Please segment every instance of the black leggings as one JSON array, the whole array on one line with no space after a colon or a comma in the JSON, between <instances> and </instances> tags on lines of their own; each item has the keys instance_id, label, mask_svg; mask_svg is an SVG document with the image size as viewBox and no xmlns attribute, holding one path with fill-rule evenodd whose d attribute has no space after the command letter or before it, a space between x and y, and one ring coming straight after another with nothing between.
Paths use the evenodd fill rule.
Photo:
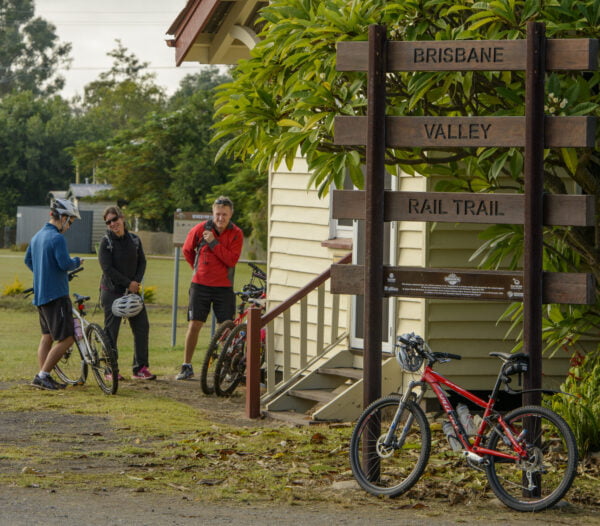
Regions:
<instances>
[{"instance_id":1,"label":"black leggings","mask_svg":"<svg viewBox=\"0 0 600 526\"><path fill-rule=\"evenodd\" d=\"M149 322L147 312L145 306L138 315L127 319L130 325L134 337L133 372L135 374L144 366L149 367L148 354L149 330ZM123 295L109 291L101 290L101 302L104 312L105 331L109 338L114 349L118 351L117 342L119 331L123 318L114 316L112 312L112 302Z\"/></svg>"}]
</instances>

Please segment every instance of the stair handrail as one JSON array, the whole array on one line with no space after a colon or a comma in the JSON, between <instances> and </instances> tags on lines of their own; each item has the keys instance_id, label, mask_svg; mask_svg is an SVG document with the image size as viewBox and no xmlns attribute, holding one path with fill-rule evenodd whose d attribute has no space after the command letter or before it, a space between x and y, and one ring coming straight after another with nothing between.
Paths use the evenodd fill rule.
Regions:
<instances>
[{"instance_id":1,"label":"stair handrail","mask_svg":"<svg viewBox=\"0 0 600 526\"><path fill-rule=\"evenodd\" d=\"M256 418L260 417L260 410L259 379L259 375L250 372L250 370L254 370L258 364L258 358L260 351L260 340L257 335L262 328L276 317L289 309L325 282L331 277L331 266L280 304L261 316L253 313L248 318L248 338L247 342L248 364L247 362L248 373L246 376L246 416L249 418ZM340 259L337 264L349 264L352 260L352 253L350 252ZM258 328L253 327L256 322L258 322ZM256 336L250 338L251 334Z\"/></svg>"},{"instance_id":2,"label":"stair handrail","mask_svg":"<svg viewBox=\"0 0 600 526\"><path fill-rule=\"evenodd\" d=\"M311 281L306 285L297 291L279 305L275 307L265 314L261 316L261 328L302 299L330 278L331 274L331 266L322 273ZM352 258L352 253L348 253L336 263L341 264L347 264L351 262Z\"/></svg>"}]
</instances>

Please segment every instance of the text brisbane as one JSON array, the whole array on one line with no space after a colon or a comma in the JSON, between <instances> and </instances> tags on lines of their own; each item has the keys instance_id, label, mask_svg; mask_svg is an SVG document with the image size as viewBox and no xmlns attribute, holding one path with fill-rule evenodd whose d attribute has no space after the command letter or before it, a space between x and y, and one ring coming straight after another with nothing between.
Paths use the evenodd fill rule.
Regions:
<instances>
[{"instance_id":1,"label":"text brisbane","mask_svg":"<svg viewBox=\"0 0 600 526\"><path fill-rule=\"evenodd\" d=\"M419 47L414 49L413 56L414 63L440 64L445 63L502 63L504 60L504 47L474 47L470 48L460 47Z\"/></svg>"}]
</instances>

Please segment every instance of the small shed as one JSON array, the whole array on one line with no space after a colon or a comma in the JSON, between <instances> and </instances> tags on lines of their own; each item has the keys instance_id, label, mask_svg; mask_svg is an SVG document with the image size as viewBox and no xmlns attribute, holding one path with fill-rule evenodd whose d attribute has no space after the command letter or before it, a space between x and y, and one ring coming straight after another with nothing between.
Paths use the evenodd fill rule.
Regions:
<instances>
[{"instance_id":1,"label":"small shed","mask_svg":"<svg viewBox=\"0 0 600 526\"><path fill-rule=\"evenodd\" d=\"M94 252L95 246L99 243L106 231L106 227L103 220L103 212L106 207L116 203L109 200L95 200L98 194L112 189L112 185L108 184L86 183L70 184L68 190L64 191L54 190L49 193L49 197L71 199L77 205L80 212L92 212L92 224L90 236L90 252Z\"/></svg>"},{"instance_id":2,"label":"small shed","mask_svg":"<svg viewBox=\"0 0 600 526\"><path fill-rule=\"evenodd\" d=\"M19 206L17 209L17 226L16 241L17 245L24 245L28 244L33 236L49 219L49 213L50 211L48 206ZM81 221L75 221L65 234L68 249L70 253L82 253L87 254L92 252L91 237L92 228L93 212L89 211L80 211Z\"/></svg>"}]
</instances>

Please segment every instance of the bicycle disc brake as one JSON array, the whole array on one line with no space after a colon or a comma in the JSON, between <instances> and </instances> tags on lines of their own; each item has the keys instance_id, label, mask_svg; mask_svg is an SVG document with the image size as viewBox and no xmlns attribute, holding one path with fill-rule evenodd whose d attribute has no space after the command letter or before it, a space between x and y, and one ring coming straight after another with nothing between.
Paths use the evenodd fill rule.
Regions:
<instances>
[{"instance_id":1,"label":"bicycle disc brake","mask_svg":"<svg viewBox=\"0 0 600 526\"><path fill-rule=\"evenodd\" d=\"M386 432L378 438L376 445L376 449L377 453L380 458L388 458L392 456L396 448L395 448L393 443L388 445L385 444Z\"/></svg>"}]
</instances>

